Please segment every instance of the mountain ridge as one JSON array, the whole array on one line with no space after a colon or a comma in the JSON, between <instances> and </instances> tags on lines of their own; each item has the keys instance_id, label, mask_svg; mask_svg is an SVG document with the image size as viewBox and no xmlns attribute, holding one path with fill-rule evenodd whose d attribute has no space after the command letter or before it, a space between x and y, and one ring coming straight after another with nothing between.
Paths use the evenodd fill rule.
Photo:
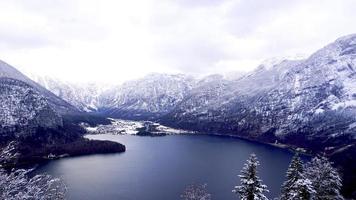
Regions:
<instances>
[{"instance_id":1,"label":"mountain ridge","mask_svg":"<svg viewBox=\"0 0 356 200\"><path fill-rule=\"evenodd\" d=\"M41 93L43 93L48 99L51 105L54 109L60 113L74 113L79 111L73 106L67 102L60 98L59 98L51 92L46 89L23 74L15 68L11 66L3 61L0 60L0 77L4 77L16 79L24 82L30 85L35 88Z\"/></svg>"}]
</instances>

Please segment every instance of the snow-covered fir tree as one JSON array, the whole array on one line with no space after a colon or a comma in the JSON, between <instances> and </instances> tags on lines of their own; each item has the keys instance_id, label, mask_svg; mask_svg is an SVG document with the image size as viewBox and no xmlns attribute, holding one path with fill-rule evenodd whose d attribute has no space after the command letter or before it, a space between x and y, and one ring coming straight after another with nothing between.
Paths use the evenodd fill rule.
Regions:
<instances>
[{"instance_id":1,"label":"snow-covered fir tree","mask_svg":"<svg viewBox=\"0 0 356 200\"><path fill-rule=\"evenodd\" d=\"M199 185L201 184L193 184L191 185L190 185L186 188L181 196L182 200L211 200L211 194L209 194L206 187L207 187L207 184Z\"/></svg>"},{"instance_id":2,"label":"snow-covered fir tree","mask_svg":"<svg viewBox=\"0 0 356 200\"><path fill-rule=\"evenodd\" d=\"M295 194L296 191L294 191L295 186L299 180L301 180L303 176L303 171L304 171L303 167L303 163L297 154L293 157L291 162L287 170L286 175L286 181L283 183L282 188L280 200L288 200L292 199L292 195Z\"/></svg>"},{"instance_id":3,"label":"snow-covered fir tree","mask_svg":"<svg viewBox=\"0 0 356 200\"><path fill-rule=\"evenodd\" d=\"M313 200L314 198L315 190L313 189L312 182L308 179L303 176L302 176L293 184L289 194L289 196L288 200Z\"/></svg>"},{"instance_id":4,"label":"snow-covered fir tree","mask_svg":"<svg viewBox=\"0 0 356 200\"><path fill-rule=\"evenodd\" d=\"M311 180L313 187L315 191L315 200L342 200L343 198L341 194L340 195L340 190L342 186L342 182L339 174L336 169L332 167L332 163L325 157L316 157L311 160L311 162L307 164L305 172L306 177Z\"/></svg>"},{"instance_id":5,"label":"snow-covered fir tree","mask_svg":"<svg viewBox=\"0 0 356 200\"><path fill-rule=\"evenodd\" d=\"M239 186L235 186L234 190L231 191L240 195L241 200L267 200L267 198L264 194L264 192L268 192L267 187L267 186L262 184L262 180L258 177L257 173L257 167L259 163L255 154L251 154L251 155L247 161L247 162L241 171L241 175L239 175L241 181L241 185Z\"/></svg>"},{"instance_id":6,"label":"snow-covered fir tree","mask_svg":"<svg viewBox=\"0 0 356 200\"><path fill-rule=\"evenodd\" d=\"M292 159L292 160L286 173L286 180L283 184L282 186L282 190L280 199L283 200L308 200L312 199L315 192L312 186L312 182L307 178L305 177L303 163L299 156L296 154Z\"/></svg>"}]
</instances>

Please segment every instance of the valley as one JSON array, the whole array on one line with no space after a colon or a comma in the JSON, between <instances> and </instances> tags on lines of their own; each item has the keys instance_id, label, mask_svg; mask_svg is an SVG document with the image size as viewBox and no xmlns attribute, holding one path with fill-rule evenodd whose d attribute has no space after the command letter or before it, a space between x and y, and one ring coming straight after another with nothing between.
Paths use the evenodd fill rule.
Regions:
<instances>
[{"instance_id":1,"label":"valley","mask_svg":"<svg viewBox=\"0 0 356 200\"><path fill-rule=\"evenodd\" d=\"M167 135L180 134L190 134L195 132L179 129L175 129L170 127L164 126L156 122L148 121L139 121L125 120L109 118L111 122L111 124L105 125L99 125L95 127L91 127L86 124L82 124L83 127L87 130L88 134L102 134L125 135L140 135L140 132L146 132L150 135L158 135L163 134Z\"/></svg>"},{"instance_id":2,"label":"valley","mask_svg":"<svg viewBox=\"0 0 356 200\"><path fill-rule=\"evenodd\" d=\"M84 137L95 138L91 136L126 138L131 135L148 136L138 140L171 140L155 136L161 136L189 138L193 135L204 138L202 134L235 137L258 142L295 150L313 155L321 154L330 158L343 176L343 195L354 196L355 186L356 116L356 35L352 34L338 39L315 52L307 58L299 60L280 59L274 62L262 63L255 70L233 78L217 74L199 77L182 74L151 74L136 80L129 81L119 85L101 86L96 84L78 85L46 77L35 77L31 79L5 62L0 61L0 146L2 150L0 165L10 168L46 161L51 158L97 154L103 154L129 152L131 147L126 148L117 138L113 141L89 140ZM100 158L120 156L125 157L126 153L99 156Z\"/></svg>"}]
</instances>

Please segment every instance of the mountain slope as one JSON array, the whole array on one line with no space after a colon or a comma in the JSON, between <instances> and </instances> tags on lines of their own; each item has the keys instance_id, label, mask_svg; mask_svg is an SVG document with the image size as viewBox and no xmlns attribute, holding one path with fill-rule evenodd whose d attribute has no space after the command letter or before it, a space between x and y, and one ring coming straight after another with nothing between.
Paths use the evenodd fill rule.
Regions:
<instances>
[{"instance_id":1,"label":"mountain slope","mask_svg":"<svg viewBox=\"0 0 356 200\"><path fill-rule=\"evenodd\" d=\"M52 109L45 98L41 95L31 86L21 81L8 78L0 78L0 103L1 101L0 110L0 137L2 137L1 141L3 142L20 137L26 137L36 131L39 127L44 128L51 128L55 129L59 127L63 126L62 118Z\"/></svg>"},{"instance_id":2,"label":"mountain slope","mask_svg":"<svg viewBox=\"0 0 356 200\"><path fill-rule=\"evenodd\" d=\"M51 107L58 112L62 114L72 113L76 113L79 111L75 107L68 103L43 87L37 83L33 81L16 69L8 64L0 60L0 77L3 77L10 78L24 82L36 89L39 93L46 97Z\"/></svg>"},{"instance_id":3,"label":"mountain slope","mask_svg":"<svg viewBox=\"0 0 356 200\"><path fill-rule=\"evenodd\" d=\"M187 76L183 75L152 74L151 74L141 79L124 83L120 87L109 90L104 93L101 100L102 106L101 111L106 115L116 117L120 117L134 119L144 119L155 118L171 111L186 95L194 83L193 79Z\"/></svg>"},{"instance_id":4,"label":"mountain slope","mask_svg":"<svg viewBox=\"0 0 356 200\"><path fill-rule=\"evenodd\" d=\"M64 154L73 156L97 153L108 153L121 152L125 151L125 146L118 143L105 141L89 141L81 137L86 131L77 124L80 122L91 122L95 123L103 119L80 113L77 109L31 80L12 67L2 62L0 64L0 166L11 168L17 166L35 163L46 159L49 154L60 155Z\"/></svg>"},{"instance_id":5,"label":"mountain slope","mask_svg":"<svg viewBox=\"0 0 356 200\"><path fill-rule=\"evenodd\" d=\"M316 148L320 149L347 143L355 138L356 128L356 72L356 35L351 35L339 39L333 43L320 50L305 60L295 61L283 61L271 67L266 67L262 65L253 72L235 81L220 85L216 83L205 86L208 90L197 87L170 113L162 118L161 121L182 128L187 128L205 132L222 132L265 141L272 142L276 140L311 148L315 142L319 144Z\"/></svg>"},{"instance_id":6,"label":"mountain slope","mask_svg":"<svg viewBox=\"0 0 356 200\"><path fill-rule=\"evenodd\" d=\"M94 112L98 110L101 106L100 101L100 97L103 92L111 86L97 84L93 83L85 84L77 84L65 82L54 78L49 77L31 76L33 80L34 80L42 86L56 95L61 98L68 102L79 110L85 112Z\"/></svg>"}]
</instances>

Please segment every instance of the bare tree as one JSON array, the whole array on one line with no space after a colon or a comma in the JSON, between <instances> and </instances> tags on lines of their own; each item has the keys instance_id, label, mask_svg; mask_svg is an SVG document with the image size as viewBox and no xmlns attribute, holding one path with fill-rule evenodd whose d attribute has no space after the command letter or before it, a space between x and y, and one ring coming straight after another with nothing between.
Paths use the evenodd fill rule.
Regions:
<instances>
[{"instance_id":1,"label":"bare tree","mask_svg":"<svg viewBox=\"0 0 356 200\"><path fill-rule=\"evenodd\" d=\"M207 184L202 184L204 185L198 184L192 184L187 187L186 188L181 196L182 200L211 200L211 194L209 194L206 188L207 186Z\"/></svg>"},{"instance_id":2,"label":"bare tree","mask_svg":"<svg viewBox=\"0 0 356 200\"><path fill-rule=\"evenodd\" d=\"M50 175L46 175L42 174L31 177L28 175L31 170L23 170L25 169L14 170L9 173L2 169L0 169L0 199L13 200L54 200L52 199L60 200L64 200L66 193L66 187L60 179L51 177Z\"/></svg>"}]
</instances>

